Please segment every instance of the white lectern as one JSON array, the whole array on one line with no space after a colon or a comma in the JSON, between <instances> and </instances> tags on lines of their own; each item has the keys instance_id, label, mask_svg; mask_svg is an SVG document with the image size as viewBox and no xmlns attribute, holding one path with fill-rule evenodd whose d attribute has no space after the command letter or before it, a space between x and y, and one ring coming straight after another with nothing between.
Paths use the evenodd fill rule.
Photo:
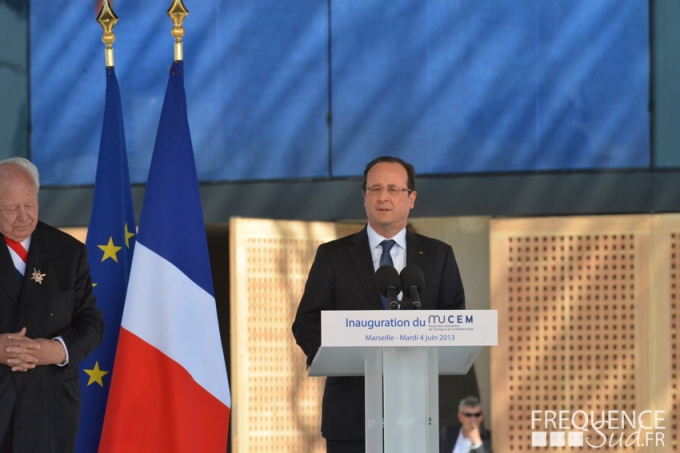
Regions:
<instances>
[{"instance_id":1,"label":"white lectern","mask_svg":"<svg viewBox=\"0 0 680 453\"><path fill-rule=\"evenodd\" d=\"M438 453L439 438L438 401L438 375L467 373L483 346L497 345L497 310L433 311L410 311L324 311L321 317L321 346L309 369L309 376L365 376L366 453Z\"/></svg>"}]
</instances>

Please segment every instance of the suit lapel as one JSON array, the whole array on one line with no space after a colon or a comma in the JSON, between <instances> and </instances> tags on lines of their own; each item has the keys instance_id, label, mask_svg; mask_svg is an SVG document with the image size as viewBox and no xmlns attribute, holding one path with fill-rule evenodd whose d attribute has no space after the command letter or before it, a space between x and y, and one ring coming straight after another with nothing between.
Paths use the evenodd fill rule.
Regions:
<instances>
[{"instance_id":1,"label":"suit lapel","mask_svg":"<svg viewBox=\"0 0 680 453\"><path fill-rule=\"evenodd\" d=\"M352 244L349 249L349 254L360 284L364 291L371 305L370 309L379 310L383 309L382 302L376 285L375 274L366 228L365 228L351 238Z\"/></svg>"},{"instance_id":2,"label":"suit lapel","mask_svg":"<svg viewBox=\"0 0 680 453\"><path fill-rule=\"evenodd\" d=\"M15 319L15 328L19 328L26 324L26 319L35 306L43 304L48 300L51 287L50 282L50 268L53 256L48 245L43 241L38 228L32 236L31 245L29 250L23 288L19 297L20 301L16 318ZM34 273L44 274L42 284L35 281L33 277Z\"/></svg>"},{"instance_id":3,"label":"suit lapel","mask_svg":"<svg viewBox=\"0 0 680 453\"><path fill-rule=\"evenodd\" d=\"M406 235L407 248L406 265L414 265L422 269L423 269L427 263L427 258L424 251L420 247L420 237L413 233L407 230Z\"/></svg>"},{"instance_id":4,"label":"suit lapel","mask_svg":"<svg viewBox=\"0 0 680 453\"><path fill-rule=\"evenodd\" d=\"M18 274L11 257L8 248L3 239L0 245L0 332L7 332L12 331L13 321L16 313L15 308L17 306L21 288L21 283Z\"/></svg>"},{"instance_id":5,"label":"suit lapel","mask_svg":"<svg viewBox=\"0 0 680 453\"><path fill-rule=\"evenodd\" d=\"M10 254L8 248L3 239L3 240L0 244L0 274L2 277L0 284L4 289L9 297L15 300L18 298L21 287L21 284L18 273L15 267Z\"/></svg>"},{"instance_id":6,"label":"suit lapel","mask_svg":"<svg viewBox=\"0 0 680 453\"><path fill-rule=\"evenodd\" d=\"M437 271L432 269L430 267L431 261L428 256L429 250L425 250L422 246L421 241L421 237L413 233L407 231L407 265L415 265L422 271L425 278L425 287L420 290L421 303L425 302L427 283L427 276L432 274Z\"/></svg>"}]
</instances>

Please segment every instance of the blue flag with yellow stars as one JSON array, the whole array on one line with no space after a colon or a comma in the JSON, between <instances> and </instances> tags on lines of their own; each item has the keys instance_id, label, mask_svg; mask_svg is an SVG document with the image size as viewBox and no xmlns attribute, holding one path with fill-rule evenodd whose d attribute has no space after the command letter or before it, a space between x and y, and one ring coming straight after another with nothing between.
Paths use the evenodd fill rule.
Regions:
<instances>
[{"instance_id":1,"label":"blue flag with yellow stars","mask_svg":"<svg viewBox=\"0 0 680 453\"><path fill-rule=\"evenodd\" d=\"M120 328L135 240L136 226L132 201L128 164L119 88L114 68L106 67L106 98L98 161L93 204L86 243L89 258L91 275L98 307L103 311L105 325L103 342L80 365L82 399L80 425L76 448L77 453L97 453L110 386L112 372Z\"/></svg>"}]
</instances>

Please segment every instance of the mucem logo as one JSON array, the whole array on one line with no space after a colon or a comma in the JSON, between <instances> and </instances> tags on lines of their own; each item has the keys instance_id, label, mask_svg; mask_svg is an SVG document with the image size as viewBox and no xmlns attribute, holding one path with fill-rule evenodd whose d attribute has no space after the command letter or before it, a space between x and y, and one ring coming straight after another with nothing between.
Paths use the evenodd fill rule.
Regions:
<instances>
[{"instance_id":1,"label":"mucem logo","mask_svg":"<svg viewBox=\"0 0 680 453\"><path fill-rule=\"evenodd\" d=\"M664 446L664 427L665 411L656 411L648 410L627 412L615 410L603 411L587 411L583 410L569 411L546 411L532 411L531 420L532 438L531 447L583 447L595 449L601 448L626 447Z\"/></svg>"},{"instance_id":2,"label":"mucem logo","mask_svg":"<svg viewBox=\"0 0 680 453\"><path fill-rule=\"evenodd\" d=\"M467 314L433 314L428 317L427 324L429 330L473 330L474 316Z\"/></svg>"}]
</instances>

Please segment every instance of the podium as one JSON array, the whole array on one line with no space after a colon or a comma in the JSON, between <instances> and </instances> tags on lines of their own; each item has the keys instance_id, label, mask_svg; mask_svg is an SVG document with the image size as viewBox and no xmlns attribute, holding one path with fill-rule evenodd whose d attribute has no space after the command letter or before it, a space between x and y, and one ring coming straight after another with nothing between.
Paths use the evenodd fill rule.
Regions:
<instances>
[{"instance_id":1,"label":"podium","mask_svg":"<svg viewBox=\"0 0 680 453\"><path fill-rule=\"evenodd\" d=\"M466 374L483 346L497 346L497 310L473 310L455 311L451 310L395 311L325 311L321 313L321 346L308 370L309 376L365 376L366 453L439 453L438 375Z\"/></svg>"}]
</instances>

